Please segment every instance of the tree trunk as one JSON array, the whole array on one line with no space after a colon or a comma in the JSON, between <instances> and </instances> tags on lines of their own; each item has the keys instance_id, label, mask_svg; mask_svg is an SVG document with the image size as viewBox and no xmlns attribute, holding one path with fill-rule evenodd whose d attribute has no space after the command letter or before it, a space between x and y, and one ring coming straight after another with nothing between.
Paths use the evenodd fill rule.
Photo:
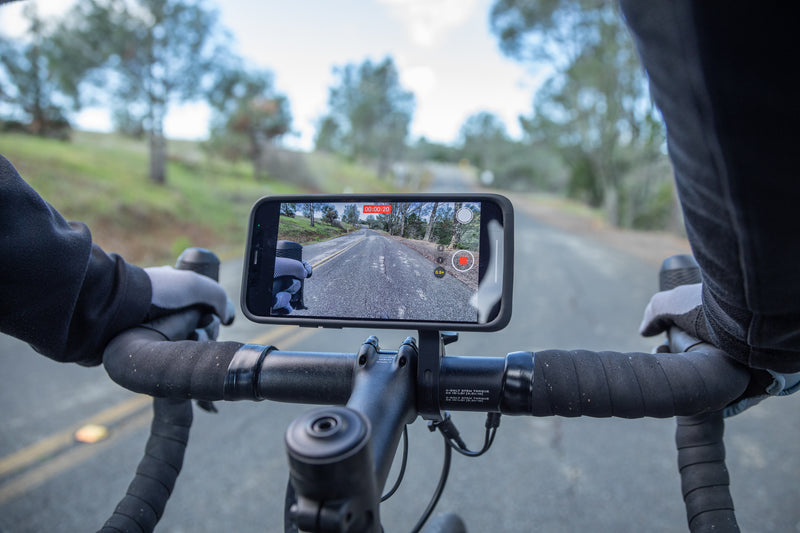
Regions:
<instances>
[{"instance_id":1,"label":"tree trunk","mask_svg":"<svg viewBox=\"0 0 800 533\"><path fill-rule=\"evenodd\" d=\"M438 207L438 202L434 202L428 223L426 229L425 235L423 241L430 242L435 218Z\"/></svg>"},{"instance_id":2,"label":"tree trunk","mask_svg":"<svg viewBox=\"0 0 800 533\"><path fill-rule=\"evenodd\" d=\"M448 248L454 249L460 240L463 231L462 224L459 223L456 217L458 212L462 208L462 203L458 202L454 204L453 219L453 234Z\"/></svg>"},{"instance_id":3,"label":"tree trunk","mask_svg":"<svg viewBox=\"0 0 800 533\"><path fill-rule=\"evenodd\" d=\"M165 184L166 180L166 147L164 137L160 127L156 128L151 129L149 137L150 151L150 172L149 176L151 181L159 185Z\"/></svg>"},{"instance_id":4,"label":"tree trunk","mask_svg":"<svg viewBox=\"0 0 800 533\"><path fill-rule=\"evenodd\" d=\"M606 184L604 192L603 204L603 208L608 220L614 227L621 227L619 199L619 190L615 184Z\"/></svg>"}]
</instances>

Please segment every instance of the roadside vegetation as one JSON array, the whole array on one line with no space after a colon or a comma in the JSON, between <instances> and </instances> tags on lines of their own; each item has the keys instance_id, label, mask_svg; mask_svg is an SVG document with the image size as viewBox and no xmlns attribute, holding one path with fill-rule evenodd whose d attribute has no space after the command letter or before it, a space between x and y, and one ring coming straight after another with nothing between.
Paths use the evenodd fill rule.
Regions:
<instances>
[{"instance_id":1,"label":"roadside vegetation","mask_svg":"<svg viewBox=\"0 0 800 533\"><path fill-rule=\"evenodd\" d=\"M328 240L349 233L359 228L345 223L340 223L336 225L317 220L312 227L310 219L303 217L296 217L280 216L278 240L288 240L303 244L308 244Z\"/></svg>"},{"instance_id":2,"label":"roadside vegetation","mask_svg":"<svg viewBox=\"0 0 800 533\"><path fill-rule=\"evenodd\" d=\"M646 79L616 4L583 0L568 2L530 2L523 0L493 0L487 21L503 55L543 75L545 81L531 95L531 110L516 117L522 132L514 137L501 117L487 109L465 116L457 137L447 144L410 136L417 99L403 83L398 63L391 56L354 58L332 67L333 79L327 87L327 104L316 125L313 153L297 153L281 148L284 137L294 134L291 96L283 93L270 69L256 66L231 46L216 3L210 0L98 1L77 4L56 20L40 16L34 3L25 7L26 35L12 38L0 34L0 149L47 199L68 217L87 221L99 243L144 264L168 260L186 244L213 246L234 253L241 248L250 204L265 193L424 191L436 163L469 168L486 186L511 192L571 199L601 212L605 222L615 227L682 232L681 215L673 185L661 120L650 99ZM163 123L172 105L194 103L209 110L207 138L203 143L167 140ZM100 105L108 110L115 134L91 134L73 130L69 121L81 108ZM405 227L419 225L410 212L401 219L399 236L407 238Z\"/></svg>"},{"instance_id":3,"label":"roadside vegetation","mask_svg":"<svg viewBox=\"0 0 800 533\"><path fill-rule=\"evenodd\" d=\"M12 162L24 178L67 219L84 221L90 228L95 241L108 251L119 253L133 262L147 265L173 262L178 253L187 246L204 246L230 257L243 252L250 208L257 199L265 195L316 192L343 192L345 188L358 192L391 191L395 188L367 168L322 154L285 153L309 169L296 181L291 173L278 177L267 174L256 180L247 161L232 162L208 153L202 143L183 141L170 143L167 165L170 179L165 185L148 184L147 142L120 135L73 131L71 142L20 134L1 134L0 139L1 153Z\"/></svg>"}]
</instances>

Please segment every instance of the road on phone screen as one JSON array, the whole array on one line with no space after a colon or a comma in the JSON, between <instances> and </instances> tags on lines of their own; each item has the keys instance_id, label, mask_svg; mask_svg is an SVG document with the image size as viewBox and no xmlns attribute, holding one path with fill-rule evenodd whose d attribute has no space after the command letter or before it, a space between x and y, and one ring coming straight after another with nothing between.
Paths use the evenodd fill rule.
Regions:
<instances>
[{"instance_id":1,"label":"road on phone screen","mask_svg":"<svg viewBox=\"0 0 800 533\"><path fill-rule=\"evenodd\" d=\"M474 460L454 454L449 480L435 513L456 512L464 518L470 532L520 532L569 533L579 531L622 533L687 531L676 461L673 420L640 419L538 418L504 416L491 451ZM0 533L82 532L99 530L127 489L143 451L151 420L150 399L121 389L108 378L103 368L60 364L39 355L20 341L0 336ZM555 348L630 351L650 351L660 339L643 339L636 333L643 309L657 285L658 263L669 250L655 250L646 262L636 254L606 243L607 228L594 233L562 229L530 215L524 198L511 197L515 207L515 268L513 314L508 328L492 333L461 332L459 342L447 346L448 355L504 356L511 351ZM290 422L313 406L265 402L218 402L216 415L196 408L184 465L157 531L162 533L283 532L284 494L288 473L284 436ZM800 532L800 393L767 401L725 422L725 444L737 516L743 532ZM381 520L387 533L409 531L426 506L438 482L442 461L442 440L419 419L409 427L409 450L406 476L397 493L380 507ZM288 351L356 352L368 335L378 336L381 348L394 351L413 330L329 329L251 324L239 313L233 325L221 329L221 340L269 344ZM477 450L483 442L485 416L478 413L452 412L452 417L467 445ZM457 167L433 167L435 192L466 191L471 187ZM233 299L239 296L242 263L235 259L222 264L221 282ZM74 430L91 423L108 430L96 443L77 442ZM322 260L337 243L319 243L320 256L310 247L306 260ZM400 466L400 450L386 486L392 485ZM656 235L641 235L648 247L655 248ZM366 236L350 235L354 244L368 245ZM319 275L334 263L318 266ZM362 262L372 270L373 259Z\"/></svg>"},{"instance_id":2,"label":"road on phone screen","mask_svg":"<svg viewBox=\"0 0 800 533\"><path fill-rule=\"evenodd\" d=\"M440 321L475 322L478 312L468 303L473 292L467 285L448 274L438 279L434 274L437 265L410 248L383 233L367 229L362 229L348 235L323 242L304 246L302 258L312 264L313 274L304 283L304 302L307 308L292 315L298 315L407 320L420 320L438 316Z\"/></svg>"}]
</instances>

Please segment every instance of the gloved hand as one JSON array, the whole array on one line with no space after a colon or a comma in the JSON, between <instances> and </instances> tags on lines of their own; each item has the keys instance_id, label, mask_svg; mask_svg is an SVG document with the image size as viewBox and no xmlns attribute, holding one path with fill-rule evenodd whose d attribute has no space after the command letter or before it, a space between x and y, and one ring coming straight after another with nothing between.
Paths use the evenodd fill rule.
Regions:
<instances>
[{"instance_id":1,"label":"gloved hand","mask_svg":"<svg viewBox=\"0 0 800 533\"><path fill-rule=\"evenodd\" d=\"M307 262L281 257L276 257L275 262L273 288L273 293L272 312L278 314L291 314L294 310L291 304L292 296L296 294L302 287L302 281L312 275L312 266Z\"/></svg>"},{"instance_id":2,"label":"gloved hand","mask_svg":"<svg viewBox=\"0 0 800 533\"><path fill-rule=\"evenodd\" d=\"M680 285L673 289L655 294L646 307L639 331L641 335L648 337L667 331L674 326L680 331L674 329L670 332L673 350L688 352L702 347L703 343L713 344L703 313L702 304L702 284ZM758 403L769 396L784 396L800 390L800 373L784 374L769 370L751 369L752 377L750 385L742 397L723 410L724 417L733 416Z\"/></svg>"},{"instance_id":3,"label":"gloved hand","mask_svg":"<svg viewBox=\"0 0 800 533\"><path fill-rule=\"evenodd\" d=\"M703 341L711 343L711 341L702 310L702 283L687 285L680 285L670 290L657 293L652 297L645 310L643 319L639 329L641 335L647 337L653 336L668 330L673 325L678 327L690 335Z\"/></svg>"},{"instance_id":4,"label":"gloved hand","mask_svg":"<svg viewBox=\"0 0 800 533\"><path fill-rule=\"evenodd\" d=\"M151 305L143 326L160 332L170 340L207 340L216 338L220 323L227 325L233 322L235 314L234 305L228 298L223 288L215 280L188 270L181 270L168 266L161 266L144 269L150 280L152 290Z\"/></svg>"}]
</instances>

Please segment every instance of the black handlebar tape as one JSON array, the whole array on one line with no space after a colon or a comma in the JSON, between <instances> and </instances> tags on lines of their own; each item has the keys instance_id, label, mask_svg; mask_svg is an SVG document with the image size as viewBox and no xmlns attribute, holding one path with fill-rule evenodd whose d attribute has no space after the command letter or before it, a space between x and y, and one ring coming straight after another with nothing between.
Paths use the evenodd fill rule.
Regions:
<instances>
[{"instance_id":1,"label":"black handlebar tape","mask_svg":"<svg viewBox=\"0 0 800 533\"><path fill-rule=\"evenodd\" d=\"M723 439L724 423L721 411L698 415L678 417L675 437L678 450L678 460L688 524L692 533L731 533L739 531L729 487L730 483L728 471L725 462L725 451ZM659 275L659 287L662 291L686 284L700 283L702 279L700 270L692 255L675 255L664 260ZM686 344L685 334L673 328L669 334L671 348Z\"/></svg>"},{"instance_id":2,"label":"black handlebar tape","mask_svg":"<svg viewBox=\"0 0 800 533\"><path fill-rule=\"evenodd\" d=\"M548 350L534 353L533 360L530 413L535 416L578 416L634 418L647 417L665 418L680 415L693 415L721 409L742 394L749 381L749 372L717 350L709 349L682 354L659 354ZM507 395L512 391L503 391Z\"/></svg>"},{"instance_id":3,"label":"black handlebar tape","mask_svg":"<svg viewBox=\"0 0 800 533\"><path fill-rule=\"evenodd\" d=\"M681 254L668 257L662 263L659 273L659 291L666 291L681 285L696 284L702 281L701 273L698 265L693 256L686 254Z\"/></svg>"},{"instance_id":4,"label":"black handlebar tape","mask_svg":"<svg viewBox=\"0 0 800 533\"><path fill-rule=\"evenodd\" d=\"M144 456L140 462L133 480L129 485L126 495L117 506L114 512L100 531L101 533L124 532L152 532L161 517L178 475L182 467L184 453L193 417L191 403L186 401L158 397L154 402L154 416Z\"/></svg>"},{"instance_id":5,"label":"black handlebar tape","mask_svg":"<svg viewBox=\"0 0 800 533\"><path fill-rule=\"evenodd\" d=\"M229 365L234 354L243 344L236 342L222 342L168 341L158 332L140 326L117 336L107 347L103 359L106 371L114 381L128 390L156 397L208 400L222 400L225 380Z\"/></svg>"},{"instance_id":6,"label":"black handlebar tape","mask_svg":"<svg viewBox=\"0 0 800 533\"><path fill-rule=\"evenodd\" d=\"M678 417L678 429L676 433L676 442L678 450L678 464L681 475L682 494L684 499L689 527L693 533L739 532L739 528L735 520L734 507L729 488L730 480L725 463L725 450L723 441L724 423L721 410L710 413L693 416Z\"/></svg>"},{"instance_id":7,"label":"black handlebar tape","mask_svg":"<svg viewBox=\"0 0 800 533\"><path fill-rule=\"evenodd\" d=\"M190 398L213 400L222 398L222 386L228 362L240 344L230 342L227 351L218 343L169 342L170 335L143 326L124 332L111 341L104 352L103 361L105 369L114 381L130 390L154 396L154 416L145 452L126 494L101 530L103 532L152 532L160 519L181 468L193 418ZM219 272L219 259L210 251L198 248L189 248L177 259L176 268L193 271L217 280ZM162 325L178 325L187 320L196 320L196 314L190 312L183 316L164 317ZM230 355L223 364L220 360L225 358L225 354Z\"/></svg>"}]
</instances>

